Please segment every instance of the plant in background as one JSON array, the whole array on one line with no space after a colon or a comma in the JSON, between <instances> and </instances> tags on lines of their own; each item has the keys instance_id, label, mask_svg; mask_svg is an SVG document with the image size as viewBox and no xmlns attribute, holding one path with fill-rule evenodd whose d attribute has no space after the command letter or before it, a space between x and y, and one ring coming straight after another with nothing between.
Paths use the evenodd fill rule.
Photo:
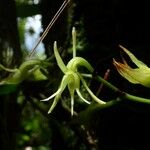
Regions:
<instances>
[{"instance_id":1,"label":"plant in background","mask_svg":"<svg viewBox=\"0 0 150 150\"><path fill-rule=\"evenodd\" d=\"M18 84L25 80L26 79L30 79L30 75L31 76L35 78L31 78L37 80L47 79L45 75L40 71L41 67L43 70L47 65L46 61L44 62L45 61L38 59L40 60L36 59L38 60L28 60L22 63L19 68L14 69L10 69L6 68L2 65L0 63L0 68L6 71L11 72L10 76L6 78L1 81L0 80L0 85L9 84Z\"/></svg>"},{"instance_id":2,"label":"plant in background","mask_svg":"<svg viewBox=\"0 0 150 150\"><path fill-rule=\"evenodd\" d=\"M146 87L150 87L150 69L147 65L140 61L128 50L122 46L120 45L119 47L129 56L132 61L138 68L136 68L134 69L130 67L124 59L123 58L123 63L118 62L113 59L113 63L115 66L117 70L120 74L121 75L125 78L130 82L136 84L140 84Z\"/></svg>"},{"instance_id":3,"label":"plant in background","mask_svg":"<svg viewBox=\"0 0 150 150\"><path fill-rule=\"evenodd\" d=\"M65 65L59 54L57 48L57 44L55 40L54 45L54 54L58 65L61 70L64 74L63 78L57 91L49 97L41 101L47 101L55 97L55 98L48 112L50 114L58 102L60 98L62 93L66 87L67 85L69 90L71 98L71 115L73 115L74 107L74 94L76 90L77 95L85 102L89 104L91 103L84 98L83 97L80 91L80 81L81 81L83 85L92 98L94 100L100 104L105 104L105 102L96 97L87 85L83 77L85 75L78 71L78 67L81 66L87 68L87 70L91 73L93 72L93 68L92 67L88 61L81 57L77 57L76 54L76 32L74 26L72 30L73 48L73 58L69 61L67 65Z\"/></svg>"}]
</instances>

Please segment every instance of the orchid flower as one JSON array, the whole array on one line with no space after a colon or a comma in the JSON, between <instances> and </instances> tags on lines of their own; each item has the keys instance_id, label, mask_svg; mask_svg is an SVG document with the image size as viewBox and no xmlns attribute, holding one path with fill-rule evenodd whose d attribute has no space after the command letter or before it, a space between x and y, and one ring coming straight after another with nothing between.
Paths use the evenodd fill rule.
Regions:
<instances>
[{"instance_id":1,"label":"orchid flower","mask_svg":"<svg viewBox=\"0 0 150 150\"><path fill-rule=\"evenodd\" d=\"M15 69L11 69L7 68L0 64L0 69L2 69L8 72L11 72L11 75L10 76L6 78L1 81L0 80L0 85L9 84L18 84L25 80L26 79L28 79L32 74L32 79L39 80L47 79L47 78L40 70L40 68L44 68L41 66L44 66L45 63L41 60L28 60L24 62L20 65L20 67Z\"/></svg>"},{"instance_id":2,"label":"orchid flower","mask_svg":"<svg viewBox=\"0 0 150 150\"><path fill-rule=\"evenodd\" d=\"M131 61L138 67L134 69L130 67L124 59L123 58L123 63L118 62L113 59L113 63L117 70L120 74L122 76L128 80L130 82L134 84L140 84L146 87L150 87L150 68L145 64L141 61L136 58L131 52L122 46L120 45L119 47L129 56L131 60Z\"/></svg>"},{"instance_id":3,"label":"orchid flower","mask_svg":"<svg viewBox=\"0 0 150 150\"><path fill-rule=\"evenodd\" d=\"M81 66L87 68L88 71L93 72L93 68L92 67L88 61L81 57L76 57L76 32L74 26L72 31L73 47L73 58L69 61L67 65L65 65L58 52L57 47L57 43L55 40L54 45L54 53L57 63L57 64L61 70L64 74L63 78L57 91L49 97L41 101L47 101L55 97L53 102L48 112L50 114L57 104L65 88L68 86L69 91L71 98L71 115L73 115L74 109L74 93L76 92L80 99L87 103L88 104L90 104L90 102L83 97L80 91L80 80L89 94L92 98L94 100L100 104L105 104L105 102L96 97L93 93L89 88L84 79L82 75L78 70L78 67Z\"/></svg>"}]
</instances>

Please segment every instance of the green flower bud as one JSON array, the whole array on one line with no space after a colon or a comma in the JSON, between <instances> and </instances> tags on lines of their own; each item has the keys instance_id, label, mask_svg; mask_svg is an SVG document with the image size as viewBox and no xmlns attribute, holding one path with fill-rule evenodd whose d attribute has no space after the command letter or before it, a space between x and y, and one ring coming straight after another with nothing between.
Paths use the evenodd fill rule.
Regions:
<instances>
[{"instance_id":1,"label":"green flower bud","mask_svg":"<svg viewBox=\"0 0 150 150\"><path fill-rule=\"evenodd\" d=\"M122 46L120 45L119 47L129 56L131 60L137 67L138 68L131 68L123 58L123 63L118 62L114 59L113 58L113 63L117 70L120 74L122 76L128 80L130 82L134 84L140 84L146 87L150 87L150 68L145 64L141 61L136 58L131 52Z\"/></svg>"}]
</instances>

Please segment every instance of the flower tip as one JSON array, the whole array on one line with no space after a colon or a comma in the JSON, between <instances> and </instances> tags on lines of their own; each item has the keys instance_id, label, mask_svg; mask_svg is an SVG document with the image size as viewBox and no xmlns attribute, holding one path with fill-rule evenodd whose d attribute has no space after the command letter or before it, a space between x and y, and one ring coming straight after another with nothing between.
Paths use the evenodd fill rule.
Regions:
<instances>
[{"instance_id":1,"label":"flower tip","mask_svg":"<svg viewBox=\"0 0 150 150\"><path fill-rule=\"evenodd\" d=\"M118 63L113 57L113 64L115 67Z\"/></svg>"},{"instance_id":2,"label":"flower tip","mask_svg":"<svg viewBox=\"0 0 150 150\"><path fill-rule=\"evenodd\" d=\"M124 48L121 44L117 45L121 48Z\"/></svg>"},{"instance_id":3,"label":"flower tip","mask_svg":"<svg viewBox=\"0 0 150 150\"><path fill-rule=\"evenodd\" d=\"M72 34L76 33L76 28L74 26L72 29Z\"/></svg>"},{"instance_id":4,"label":"flower tip","mask_svg":"<svg viewBox=\"0 0 150 150\"><path fill-rule=\"evenodd\" d=\"M126 48L120 44L119 43L119 47L123 50Z\"/></svg>"},{"instance_id":5,"label":"flower tip","mask_svg":"<svg viewBox=\"0 0 150 150\"><path fill-rule=\"evenodd\" d=\"M47 98L45 99L39 101L49 101L49 99Z\"/></svg>"},{"instance_id":6,"label":"flower tip","mask_svg":"<svg viewBox=\"0 0 150 150\"><path fill-rule=\"evenodd\" d=\"M119 44L119 46L124 52L128 54L129 50L127 49L123 46Z\"/></svg>"},{"instance_id":7,"label":"flower tip","mask_svg":"<svg viewBox=\"0 0 150 150\"><path fill-rule=\"evenodd\" d=\"M49 114L53 111L48 111L48 115Z\"/></svg>"},{"instance_id":8,"label":"flower tip","mask_svg":"<svg viewBox=\"0 0 150 150\"><path fill-rule=\"evenodd\" d=\"M128 65L117 62L114 58L113 60L113 64L116 68L118 71L125 70L128 66Z\"/></svg>"},{"instance_id":9,"label":"flower tip","mask_svg":"<svg viewBox=\"0 0 150 150\"><path fill-rule=\"evenodd\" d=\"M57 47L57 41L54 41L54 49L58 48Z\"/></svg>"}]
</instances>

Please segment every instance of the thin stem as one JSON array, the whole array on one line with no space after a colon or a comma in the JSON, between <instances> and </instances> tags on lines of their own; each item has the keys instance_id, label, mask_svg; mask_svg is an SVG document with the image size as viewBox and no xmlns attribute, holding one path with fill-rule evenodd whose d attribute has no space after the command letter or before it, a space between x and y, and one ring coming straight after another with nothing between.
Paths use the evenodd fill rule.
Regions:
<instances>
[{"instance_id":1,"label":"thin stem","mask_svg":"<svg viewBox=\"0 0 150 150\"><path fill-rule=\"evenodd\" d=\"M131 101L139 102L147 104L150 104L150 99L140 97L129 94L119 90L118 88L107 81L102 78L103 77L97 76L96 79L101 82L110 89L115 92L118 92L120 94L121 98L130 100Z\"/></svg>"},{"instance_id":2,"label":"thin stem","mask_svg":"<svg viewBox=\"0 0 150 150\"><path fill-rule=\"evenodd\" d=\"M119 92L120 91L121 92L117 87L113 85L109 82L103 79L102 77L98 76L97 75L96 79L101 82L110 89L115 92Z\"/></svg>"},{"instance_id":3,"label":"thin stem","mask_svg":"<svg viewBox=\"0 0 150 150\"><path fill-rule=\"evenodd\" d=\"M124 98L125 98L132 101L139 102L147 104L150 104L150 99L148 99L136 96L126 93L125 92Z\"/></svg>"},{"instance_id":4,"label":"thin stem","mask_svg":"<svg viewBox=\"0 0 150 150\"><path fill-rule=\"evenodd\" d=\"M101 83L96 93L96 96L98 96L102 90L104 84L102 83ZM105 72L103 79L104 77L104 80L107 80L109 76L110 72L110 69L106 69L108 70Z\"/></svg>"},{"instance_id":5,"label":"thin stem","mask_svg":"<svg viewBox=\"0 0 150 150\"><path fill-rule=\"evenodd\" d=\"M9 72L15 72L19 70L17 69L12 69L4 67L1 63L0 65L0 69L2 69Z\"/></svg>"}]
</instances>

